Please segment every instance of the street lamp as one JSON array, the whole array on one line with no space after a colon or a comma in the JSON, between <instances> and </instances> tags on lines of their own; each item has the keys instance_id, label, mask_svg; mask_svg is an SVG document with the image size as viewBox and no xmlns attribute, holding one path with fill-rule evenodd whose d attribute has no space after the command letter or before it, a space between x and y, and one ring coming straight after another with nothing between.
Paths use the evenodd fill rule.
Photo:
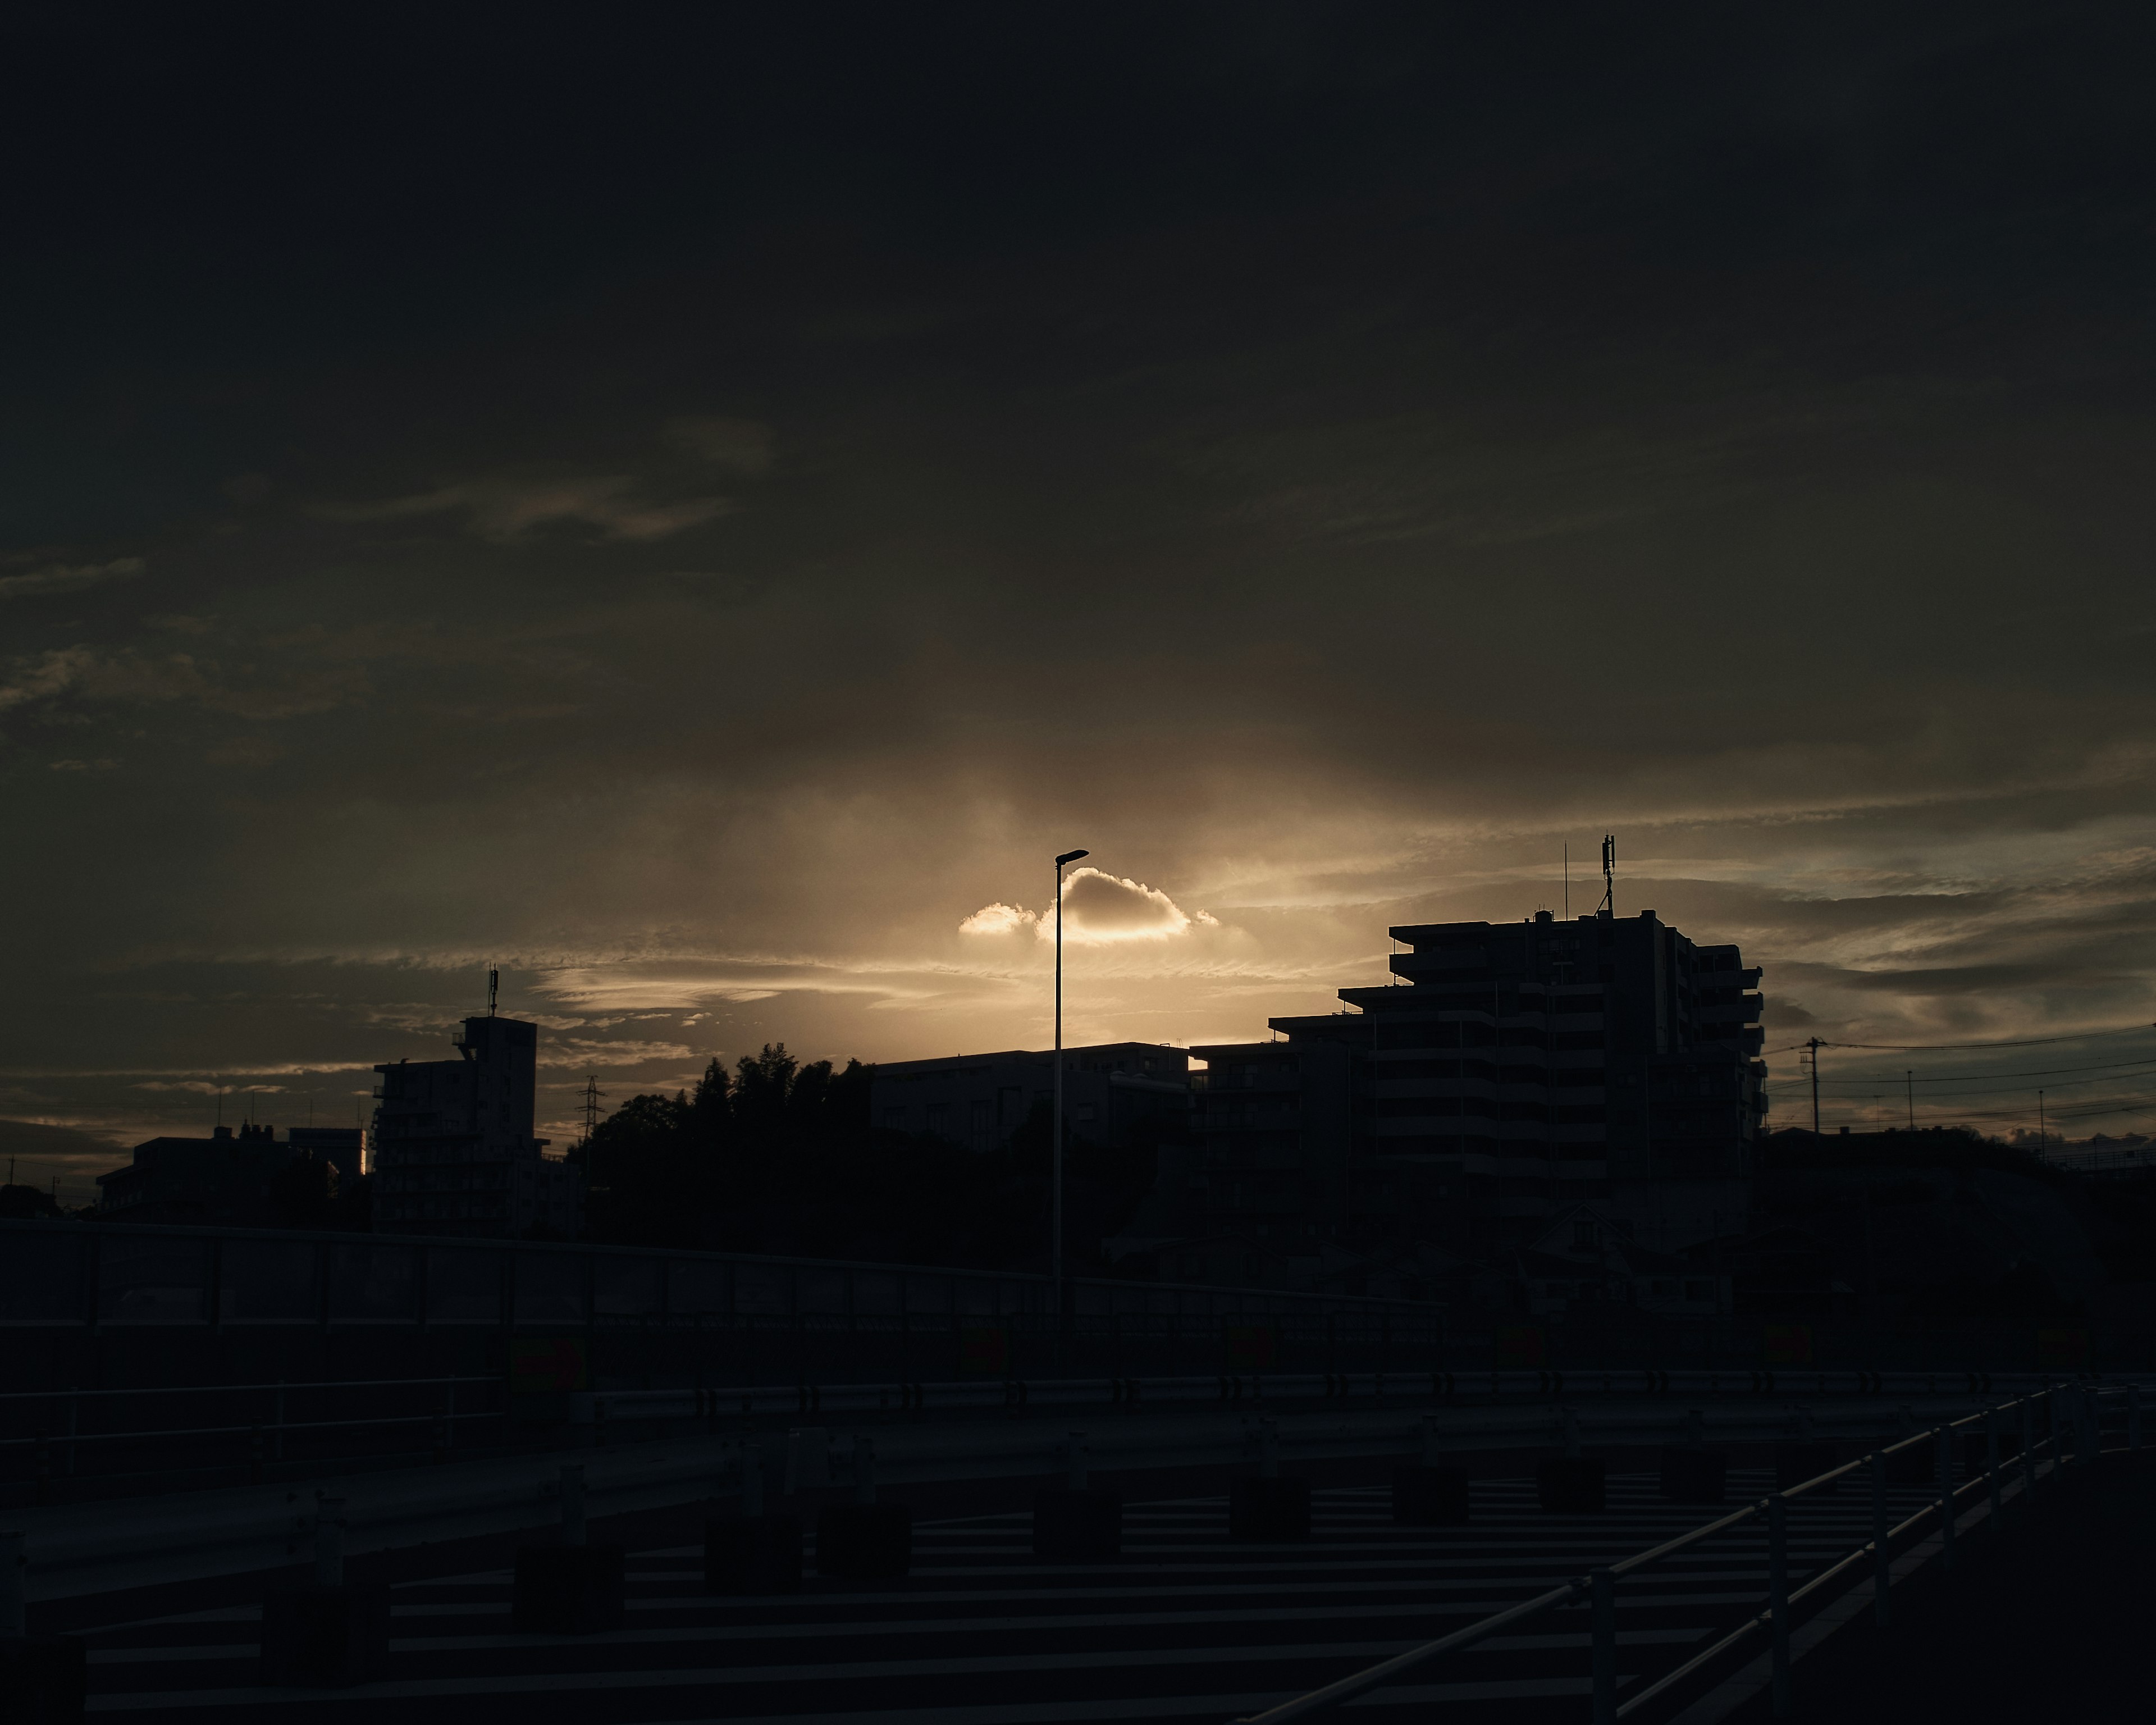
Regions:
<instances>
[{"instance_id":1,"label":"street lamp","mask_svg":"<svg viewBox=\"0 0 2156 1725\"><path fill-rule=\"evenodd\" d=\"M1091 854L1081 848L1057 856L1055 860L1056 875L1053 1137L1051 1189L1051 1291L1055 1321L1060 1329L1062 1315L1062 1232L1064 1127L1063 1109L1063 1063L1061 1058L1063 907L1064 868Z\"/></svg>"}]
</instances>

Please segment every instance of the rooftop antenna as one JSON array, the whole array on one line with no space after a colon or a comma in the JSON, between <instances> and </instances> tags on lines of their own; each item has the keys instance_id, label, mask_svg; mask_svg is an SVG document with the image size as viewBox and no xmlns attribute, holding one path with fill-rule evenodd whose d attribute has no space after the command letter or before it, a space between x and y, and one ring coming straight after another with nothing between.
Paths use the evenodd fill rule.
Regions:
<instances>
[{"instance_id":1,"label":"rooftop antenna","mask_svg":"<svg viewBox=\"0 0 2156 1725\"><path fill-rule=\"evenodd\" d=\"M1570 921L1569 899L1568 841L1563 846L1563 903L1565 921Z\"/></svg>"},{"instance_id":2,"label":"rooftop antenna","mask_svg":"<svg viewBox=\"0 0 2156 1725\"><path fill-rule=\"evenodd\" d=\"M487 1015L490 1019L495 1015L499 983L499 968L490 967L488 973L488 1003Z\"/></svg>"},{"instance_id":3,"label":"rooftop antenna","mask_svg":"<svg viewBox=\"0 0 2156 1725\"><path fill-rule=\"evenodd\" d=\"M1605 891L1604 899L1598 912L1599 916L1614 918L1614 877L1615 850L1614 835L1604 835L1601 846L1602 867L1605 878Z\"/></svg>"}]
</instances>

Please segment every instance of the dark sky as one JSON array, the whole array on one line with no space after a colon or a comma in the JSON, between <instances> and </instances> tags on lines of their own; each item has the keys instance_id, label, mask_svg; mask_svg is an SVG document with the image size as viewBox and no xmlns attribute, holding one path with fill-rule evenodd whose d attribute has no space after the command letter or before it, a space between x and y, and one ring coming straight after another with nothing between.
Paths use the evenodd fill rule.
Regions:
<instances>
[{"instance_id":1,"label":"dark sky","mask_svg":"<svg viewBox=\"0 0 2156 1725\"><path fill-rule=\"evenodd\" d=\"M13 963L0 1111L126 1141L254 1086L264 1117L347 1120L374 1060L434 1054L500 962L507 1004L546 1023L556 1135L588 1070L618 1100L780 1037L806 1055L890 1058L1043 1041L1049 856L1091 848L1069 983L1075 1035L1217 1040L1382 975L1391 923L1553 909L1615 831L1620 914L1644 908L1765 963L1770 1036L1905 1044L2071 1034L2156 1019L2156 687L2150 673L2156 406L2156 28L2146 8L1231 7L513 8L16 9L8 30L0 285L0 717Z\"/></svg>"}]
</instances>

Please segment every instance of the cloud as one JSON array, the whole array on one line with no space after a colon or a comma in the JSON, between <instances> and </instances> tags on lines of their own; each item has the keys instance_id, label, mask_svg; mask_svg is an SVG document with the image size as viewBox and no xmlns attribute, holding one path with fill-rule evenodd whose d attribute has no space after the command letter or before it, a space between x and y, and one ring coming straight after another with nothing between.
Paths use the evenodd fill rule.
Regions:
<instances>
[{"instance_id":1,"label":"cloud","mask_svg":"<svg viewBox=\"0 0 2156 1725\"><path fill-rule=\"evenodd\" d=\"M331 519L356 522L413 519L461 511L471 532L500 542L516 540L543 526L576 522L598 529L605 538L642 542L665 537L727 513L735 506L729 499L708 495L665 502L650 500L631 477L618 475L541 480L499 478L458 483L428 492L366 505L341 506L325 511Z\"/></svg>"},{"instance_id":2,"label":"cloud","mask_svg":"<svg viewBox=\"0 0 2156 1725\"><path fill-rule=\"evenodd\" d=\"M120 763L110 757L99 757L95 759L64 758L49 762L49 770L61 772L100 772L115 770Z\"/></svg>"},{"instance_id":3,"label":"cloud","mask_svg":"<svg viewBox=\"0 0 2156 1725\"><path fill-rule=\"evenodd\" d=\"M0 686L0 711L69 693L91 699L138 702L189 701L209 711L250 720L270 720L329 711L370 689L365 674L355 666L331 666L274 683L249 679L235 683L222 681L218 665L184 653L150 658L131 649L105 655L77 646L47 651L34 660L18 660L14 680Z\"/></svg>"},{"instance_id":4,"label":"cloud","mask_svg":"<svg viewBox=\"0 0 2156 1725\"><path fill-rule=\"evenodd\" d=\"M75 684L92 657L85 647L48 651L34 662L18 660L16 679L0 686L0 711L60 694Z\"/></svg>"},{"instance_id":5,"label":"cloud","mask_svg":"<svg viewBox=\"0 0 2156 1725\"><path fill-rule=\"evenodd\" d=\"M149 1092L174 1092L206 1095L244 1094L249 1091L262 1095L285 1094L286 1087L282 1086L254 1084L239 1087L228 1084L198 1081L151 1081L136 1083L131 1088Z\"/></svg>"},{"instance_id":6,"label":"cloud","mask_svg":"<svg viewBox=\"0 0 2156 1725\"><path fill-rule=\"evenodd\" d=\"M694 1051L684 1045L670 1042L565 1038L542 1045L536 1060L541 1067L567 1067L614 1070L664 1062L677 1062L697 1058Z\"/></svg>"},{"instance_id":7,"label":"cloud","mask_svg":"<svg viewBox=\"0 0 2156 1725\"><path fill-rule=\"evenodd\" d=\"M720 417L684 417L670 421L665 431L665 440L680 451L707 464L747 476L759 476L768 471L773 458L773 434L769 427L752 420Z\"/></svg>"},{"instance_id":8,"label":"cloud","mask_svg":"<svg viewBox=\"0 0 2156 1725\"><path fill-rule=\"evenodd\" d=\"M1198 927L1218 927L1217 919L1204 911L1187 914L1166 893L1132 880L1082 866L1068 875L1063 897L1065 941L1084 944L1173 938ZM1051 941L1055 934L1053 907L1037 913L998 901L983 907L960 922L962 934L998 936L1030 927L1040 940Z\"/></svg>"},{"instance_id":9,"label":"cloud","mask_svg":"<svg viewBox=\"0 0 2156 1725\"><path fill-rule=\"evenodd\" d=\"M212 764L246 768L260 768L272 765L286 756L288 750L270 738L258 735L244 735L226 740L208 752L204 758Z\"/></svg>"},{"instance_id":10,"label":"cloud","mask_svg":"<svg viewBox=\"0 0 2156 1725\"><path fill-rule=\"evenodd\" d=\"M923 1000L948 986L949 978L932 974L924 980L920 968L840 963L808 958L702 958L684 957L649 963L634 961L569 966L540 978L535 984L542 993L588 1009L613 1010L622 1017L592 1019L593 1025L613 1024L637 1017L667 1017L713 1004L742 1004L798 993Z\"/></svg>"},{"instance_id":11,"label":"cloud","mask_svg":"<svg viewBox=\"0 0 2156 1725\"><path fill-rule=\"evenodd\" d=\"M963 920L959 925L961 933L979 935L997 935L1035 926L1039 921L1032 912L999 901L983 907Z\"/></svg>"},{"instance_id":12,"label":"cloud","mask_svg":"<svg viewBox=\"0 0 2156 1725\"><path fill-rule=\"evenodd\" d=\"M136 577L146 572L147 565L141 557L127 557L101 564L53 564L33 572L0 578L0 600L78 591L115 581Z\"/></svg>"}]
</instances>

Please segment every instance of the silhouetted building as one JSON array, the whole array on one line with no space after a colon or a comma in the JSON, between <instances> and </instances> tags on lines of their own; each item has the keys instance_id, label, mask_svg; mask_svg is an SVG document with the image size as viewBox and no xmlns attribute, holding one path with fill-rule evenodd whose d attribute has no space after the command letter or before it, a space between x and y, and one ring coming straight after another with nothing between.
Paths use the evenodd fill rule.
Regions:
<instances>
[{"instance_id":1,"label":"silhouetted building","mask_svg":"<svg viewBox=\"0 0 2156 1725\"><path fill-rule=\"evenodd\" d=\"M535 1137L537 1027L526 1022L487 1015L466 1019L457 1040L459 1060L382 1065L372 1141L372 1179L373 1224L378 1231L516 1237L538 1232L573 1239L582 1225L583 1183L581 1170L543 1153L547 1141Z\"/></svg>"},{"instance_id":2,"label":"silhouetted building","mask_svg":"<svg viewBox=\"0 0 2156 1725\"><path fill-rule=\"evenodd\" d=\"M368 1171L367 1159L367 1133L360 1127L294 1127L287 1130L287 1141L294 1151L311 1155L331 1164L337 1172L340 1186L346 1190Z\"/></svg>"},{"instance_id":3,"label":"silhouetted building","mask_svg":"<svg viewBox=\"0 0 2156 1725\"><path fill-rule=\"evenodd\" d=\"M875 1127L891 1131L931 1134L981 1153L1004 1147L1035 1107L1052 1105L1055 1074L1054 1051L1009 1051L877 1065L871 1087L871 1117ZM1188 1055L1182 1048L1126 1042L1064 1050L1065 1132L1070 1139L1120 1146L1147 1134L1179 1134L1186 1126L1189 1101Z\"/></svg>"},{"instance_id":4,"label":"silhouetted building","mask_svg":"<svg viewBox=\"0 0 2156 1725\"><path fill-rule=\"evenodd\" d=\"M1308 1258L1314 1275L1318 1241L1336 1237L1347 1209L1347 1178L1353 1149L1353 1060L1340 1043L1305 1042L1194 1046L1190 1052L1206 1069L1191 1073L1193 1146L1164 1152L1152 1198L1132 1232L1142 1237L1234 1237L1258 1249Z\"/></svg>"},{"instance_id":5,"label":"silhouetted building","mask_svg":"<svg viewBox=\"0 0 2156 1725\"><path fill-rule=\"evenodd\" d=\"M131 1164L98 1177L100 1216L109 1219L167 1224L190 1223L243 1227L270 1227L277 1221L272 1182L300 1149L288 1140L279 1140L272 1125L241 1124L238 1128L218 1126L209 1137L159 1137L135 1146Z\"/></svg>"},{"instance_id":6,"label":"silhouetted building","mask_svg":"<svg viewBox=\"0 0 2156 1725\"><path fill-rule=\"evenodd\" d=\"M1193 1050L1206 1061L1192 1126L1199 1149L1168 1171L1137 1234L1227 1233L1291 1250L1314 1238L1422 1240L1477 1255L1526 1244L1565 1208L1589 1199L1641 1245L1666 1251L1747 1227L1756 1140L1764 1109L1758 969L1744 968L1736 946L1698 946L1646 911L1630 920L1594 916L1561 923L1545 912L1520 924L1451 923L1395 927L1394 985L1342 989L1342 1014L1271 1019L1286 1041Z\"/></svg>"}]
</instances>

